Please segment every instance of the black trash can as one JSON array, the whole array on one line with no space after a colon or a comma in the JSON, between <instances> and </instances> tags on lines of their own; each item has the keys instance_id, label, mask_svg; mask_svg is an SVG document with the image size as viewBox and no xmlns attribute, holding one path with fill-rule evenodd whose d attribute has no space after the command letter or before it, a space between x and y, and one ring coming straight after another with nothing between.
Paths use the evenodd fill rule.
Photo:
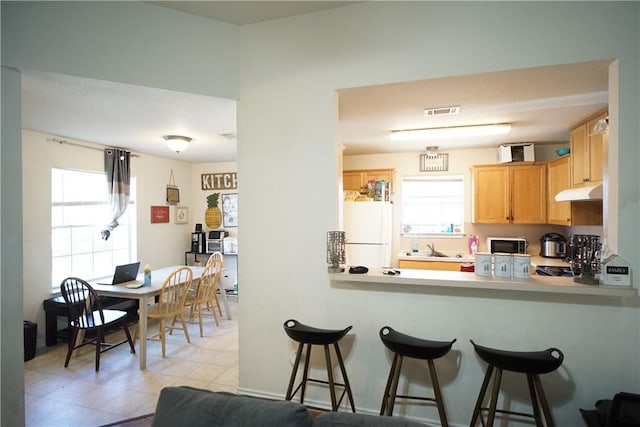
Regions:
<instances>
[{"instance_id":1,"label":"black trash can","mask_svg":"<svg viewBox=\"0 0 640 427\"><path fill-rule=\"evenodd\" d=\"M37 325L36 323L24 320L24 362L32 359L35 357L36 349Z\"/></svg>"}]
</instances>

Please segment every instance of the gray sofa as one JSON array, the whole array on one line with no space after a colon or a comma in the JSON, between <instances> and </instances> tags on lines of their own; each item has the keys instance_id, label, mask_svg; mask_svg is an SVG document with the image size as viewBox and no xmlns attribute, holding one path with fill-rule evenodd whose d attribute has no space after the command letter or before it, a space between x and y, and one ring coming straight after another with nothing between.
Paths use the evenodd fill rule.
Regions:
<instances>
[{"instance_id":1,"label":"gray sofa","mask_svg":"<svg viewBox=\"0 0 640 427\"><path fill-rule=\"evenodd\" d=\"M278 401L199 389L183 386L178 387L167 387L161 390L152 425L154 427L244 427L332 427L362 426L373 427L424 427L424 425L399 418L385 417L347 412L324 412L314 418L304 405L290 401Z\"/></svg>"}]
</instances>

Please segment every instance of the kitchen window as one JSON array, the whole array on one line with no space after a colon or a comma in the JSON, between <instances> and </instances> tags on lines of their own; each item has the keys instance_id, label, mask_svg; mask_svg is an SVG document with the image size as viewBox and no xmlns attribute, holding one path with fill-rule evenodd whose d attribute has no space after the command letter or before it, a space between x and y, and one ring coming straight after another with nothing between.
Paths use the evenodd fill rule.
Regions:
<instances>
[{"instance_id":1,"label":"kitchen window","mask_svg":"<svg viewBox=\"0 0 640 427\"><path fill-rule=\"evenodd\" d=\"M113 219L108 193L105 173L58 169L53 168L51 178L51 231L52 267L51 274L52 292L59 293L59 285L63 279L71 275L90 281L112 275L116 265L130 263L137 258L136 246L135 177L130 178L130 203L124 215L118 220L119 226L111 233L111 237L106 241L101 239L101 230Z\"/></svg>"},{"instance_id":2,"label":"kitchen window","mask_svg":"<svg viewBox=\"0 0 640 427\"><path fill-rule=\"evenodd\" d=\"M446 235L450 236L464 234L464 182L463 175L439 175L434 176L402 177L402 221L401 226L402 234L413 235Z\"/></svg>"}]
</instances>

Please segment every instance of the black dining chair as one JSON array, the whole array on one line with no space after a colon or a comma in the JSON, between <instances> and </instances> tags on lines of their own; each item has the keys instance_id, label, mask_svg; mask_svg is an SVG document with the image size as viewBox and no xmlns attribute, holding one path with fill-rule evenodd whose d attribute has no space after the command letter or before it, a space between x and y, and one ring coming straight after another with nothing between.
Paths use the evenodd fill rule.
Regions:
<instances>
[{"instance_id":1,"label":"black dining chair","mask_svg":"<svg viewBox=\"0 0 640 427\"><path fill-rule=\"evenodd\" d=\"M95 370L99 371L101 353L125 343L129 343L133 355L135 350L132 338L125 320L127 315L127 311L103 309L99 298L95 290L84 280L72 276L63 280L61 284L61 293L68 307L71 331L65 363L65 368L68 367L71 356L74 350L89 344L96 345ZM115 343L106 343L105 338L105 330L118 324L120 324L126 335L126 339ZM96 337L84 339L79 343L75 344L81 330L83 333L93 331Z\"/></svg>"}]
</instances>

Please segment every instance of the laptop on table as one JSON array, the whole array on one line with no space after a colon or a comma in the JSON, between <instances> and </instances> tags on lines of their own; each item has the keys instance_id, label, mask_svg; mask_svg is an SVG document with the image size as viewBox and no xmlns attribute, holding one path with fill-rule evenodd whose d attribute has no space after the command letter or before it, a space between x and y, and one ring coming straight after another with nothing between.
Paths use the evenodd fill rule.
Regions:
<instances>
[{"instance_id":1,"label":"laptop on table","mask_svg":"<svg viewBox=\"0 0 640 427\"><path fill-rule=\"evenodd\" d=\"M130 284L141 284L144 282L136 280L137 276L139 270L140 262L116 266L115 270L114 275L110 283L97 283L100 285L116 285L125 283Z\"/></svg>"}]
</instances>

